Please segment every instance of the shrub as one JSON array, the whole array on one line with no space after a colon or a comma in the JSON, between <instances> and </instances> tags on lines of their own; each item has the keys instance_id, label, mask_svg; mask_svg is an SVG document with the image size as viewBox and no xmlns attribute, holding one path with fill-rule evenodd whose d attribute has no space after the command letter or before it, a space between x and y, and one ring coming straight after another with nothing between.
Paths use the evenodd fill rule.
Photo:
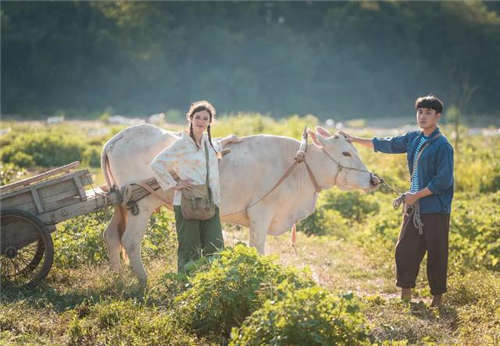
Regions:
<instances>
[{"instance_id":1,"label":"shrub","mask_svg":"<svg viewBox=\"0 0 500 346\"><path fill-rule=\"evenodd\" d=\"M339 237L346 238L350 232L352 224L364 222L367 217L375 214L379 212L380 208L375 196L364 194L358 191L343 192L337 189L330 189L320 194L315 212L303 220L298 225L297 230L305 233L308 235L319 235L334 234Z\"/></svg>"},{"instance_id":2,"label":"shrub","mask_svg":"<svg viewBox=\"0 0 500 346\"><path fill-rule=\"evenodd\" d=\"M93 265L102 263L107 260L107 254L102 234L111 218L110 209L104 209L94 213L73 218L65 222L58 225L58 230L52 234L55 249L54 256L54 264L59 268L75 268L83 264L89 264Z\"/></svg>"},{"instance_id":3,"label":"shrub","mask_svg":"<svg viewBox=\"0 0 500 346\"><path fill-rule=\"evenodd\" d=\"M14 152L16 153L11 153L9 160L9 162L19 167L31 167L35 165L35 162L32 156L23 152Z\"/></svg>"},{"instance_id":4,"label":"shrub","mask_svg":"<svg viewBox=\"0 0 500 346\"><path fill-rule=\"evenodd\" d=\"M297 230L303 232L308 235L324 235L331 234L340 237L345 238L349 231L349 220L345 219L337 210L327 209L323 207L318 207L314 213L298 223Z\"/></svg>"},{"instance_id":5,"label":"shrub","mask_svg":"<svg viewBox=\"0 0 500 346\"><path fill-rule=\"evenodd\" d=\"M294 291L287 291L286 295L281 301L268 300L262 307L245 320L240 329L233 329L230 345L323 345L352 345L369 344L367 330L364 324L364 320L354 299L352 294L341 296L335 296L320 287L312 287Z\"/></svg>"},{"instance_id":6,"label":"shrub","mask_svg":"<svg viewBox=\"0 0 500 346\"><path fill-rule=\"evenodd\" d=\"M484 267L495 270L500 270L500 215L498 212L498 206L500 202L500 190L498 192L484 195L479 198L463 194L458 194L454 203L454 207L451 216L450 239L450 254L460 260L461 263L474 268Z\"/></svg>"},{"instance_id":7,"label":"shrub","mask_svg":"<svg viewBox=\"0 0 500 346\"><path fill-rule=\"evenodd\" d=\"M81 160L85 145L82 139L64 132L50 131L27 133L22 133L15 138L10 145L2 150L0 154L2 161L14 163L22 167L30 167L34 164L44 167L51 167L64 165L74 161Z\"/></svg>"},{"instance_id":8,"label":"shrub","mask_svg":"<svg viewBox=\"0 0 500 346\"><path fill-rule=\"evenodd\" d=\"M26 173L25 169L21 168L14 164L10 163L2 163L0 166L0 185L5 185L10 183L21 178Z\"/></svg>"},{"instance_id":9,"label":"shrub","mask_svg":"<svg viewBox=\"0 0 500 346\"><path fill-rule=\"evenodd\" d=\"M102 235L110 221L113 211L112 207L89 214L80 216L67 221L58 225L58 230L52 234L55 249L54 258L54 263L60 268L75 268L83 264L99 264L107 261L107 254L104 240ZM163 210L153 215L145 233L142 245L142 251L143 259L157 258L159 256L165 256L174 253L175 239L168 235L176 232L168 232L172 229L173 220L172 213Z\"/></svg>"},{"instance_id":10,"label":"shrub","mask_svg":"<svg viewBox=\"0 0 500 346\"><path fill-rule=\"evenodd\" d=\"M451 274L449 286L450 288L446 296L446 301L457 309L458 328L457 332L460 344L469 344L473 339L475 344L493 345L499 336L500 326L500 322L498 318L498 313L500 310L500 301L498 298L498 292L500 292L500 281L496 274L485 270L481 270L473 272L462 271Z\"/></svg>"},{"instance_id":11,"label":"shrub","mask_svg":"<svg viewBox=\"0 0 500 346\"><path fill-rule=\"evenodd\" d=\"M98 344L125 345L191 345L197 343L196 337L191 335L181 328L175 318L170 314L153 307L147 307L133 300L112 302L106 301L89 307L83 304L75 309L73 320L70 322L68 331L69 345L94 345Z\"/></svg>"},{"instance_id":12,"label":"shrub","mask_svg":"<svg viewBox=\"0 0 500 346\"><path fill-rule=\"evenodd\" d=\"M368 215L373 214L378 212L380 208L379 205L372 195L364 194L358 191L341 191L336 189L332 189L325 192L321 208L338 210L343 217L354 222L362 222L366 219Z\"/></svg>"},{"instance_id":13,"label":"shrub","mask_svg":"<svg viewBox=\"0 0 500 346\"><path fill-rule=\"evenodd\" d=\"M277 286L284 282L288 283L287 289L297 289L312 286L313 282L309 279L301 277L296 270L289 268L284 268L274 264L271 258L259 256L256 249L237 244L233 249L225 249L211 264L208 270L204 272L197 272L190 280L190 288L175 299L177 307L177 314L184 321L184 325L197 331L198 335L210 335L214 337L228 337L232 328L239 325L252 313L262 306L263 302L270 297L277 299L285 294L281 289L286 286Z\"/></svg>"},{"instance_id":14,"label":"shrub","mask_svg":"<svg viewBox=\"0 0 500 346\"><path fill-rule=\"evenodd\" d=\"M99 168L101 164L101 151L99 147L95 146L90 146L85 149L83 153L82 159L84 164L91 167Z\"/></svg>"}]
</instances>

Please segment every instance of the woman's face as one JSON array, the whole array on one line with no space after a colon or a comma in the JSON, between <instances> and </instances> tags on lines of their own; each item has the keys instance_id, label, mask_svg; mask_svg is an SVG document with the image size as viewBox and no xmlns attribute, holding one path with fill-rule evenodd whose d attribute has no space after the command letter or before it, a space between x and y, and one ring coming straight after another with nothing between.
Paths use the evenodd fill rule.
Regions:
<instances>
[{"instance_id":1,"label":"woman's face","mask_svg":"<svg viewBox=\"0 0 500 346\"><path fill-rule=\"evenodd\" d=\"M203 133L207 128L210 123L210 115L208 111L206 110L195 112L191 118L191 123L193 127L193 131L200 133Z\"/></svg>"}]
</instances>

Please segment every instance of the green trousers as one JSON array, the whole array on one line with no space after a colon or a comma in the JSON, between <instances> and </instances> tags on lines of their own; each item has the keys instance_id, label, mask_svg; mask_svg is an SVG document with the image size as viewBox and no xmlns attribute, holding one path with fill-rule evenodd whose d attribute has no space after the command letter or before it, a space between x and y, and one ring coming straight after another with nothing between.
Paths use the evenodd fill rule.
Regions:
<instances>
[{"instance_id":1,"label":"green trousers","mask_svg":"<svg viewBox=\"0 0 500 346\"><path fill-rule=\"evenodd\" d=\"M180 206L174 206L176 229L178 240L178 272L183 272L187 263L198 259L202 256L209 256L223 249L224 245L221 225L219 213L219 208L216 208L216 212L215 216L208 220L203 221L197 220L184 220Z\"/></svg>"}]
</instances>

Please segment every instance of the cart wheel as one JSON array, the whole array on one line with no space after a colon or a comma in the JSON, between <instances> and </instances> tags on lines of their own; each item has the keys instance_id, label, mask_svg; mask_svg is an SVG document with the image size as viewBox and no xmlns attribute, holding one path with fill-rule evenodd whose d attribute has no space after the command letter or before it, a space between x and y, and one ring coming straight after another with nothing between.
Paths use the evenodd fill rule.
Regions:
<instances>
[{"instance_id":1,"label":"cart wheel","mask_svg":"<svg viewBox=\"0 0 500 346\"><path fill-rule=\"evenodd\" d=\"M46 277L52 265L54 252L51 236L46 227L37 217L30 213L22 210L14 209L0 210L1 227L0 228L0 287L26 287L30 288L34 287L42 280Z\"/></svg>"}]
</instances>

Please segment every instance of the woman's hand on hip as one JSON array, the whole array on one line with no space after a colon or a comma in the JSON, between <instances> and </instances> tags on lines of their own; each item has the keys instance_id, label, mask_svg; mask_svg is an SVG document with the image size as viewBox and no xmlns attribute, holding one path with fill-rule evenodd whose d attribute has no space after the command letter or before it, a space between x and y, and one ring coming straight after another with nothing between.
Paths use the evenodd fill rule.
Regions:
<instances>
[{"instance_id":1,"label":"woman's hand on hip","mask_svg":"<svg viewBox=\"0 0 500 346\"><path fill-rule=\"evenodd\" d=\"M193 184L193 180L191 179L184 179L186 180L179 179L177 184L174 188L174 190L181 190L186 189L188 190L192 189Z\"/></svg>"}]
</instances>

